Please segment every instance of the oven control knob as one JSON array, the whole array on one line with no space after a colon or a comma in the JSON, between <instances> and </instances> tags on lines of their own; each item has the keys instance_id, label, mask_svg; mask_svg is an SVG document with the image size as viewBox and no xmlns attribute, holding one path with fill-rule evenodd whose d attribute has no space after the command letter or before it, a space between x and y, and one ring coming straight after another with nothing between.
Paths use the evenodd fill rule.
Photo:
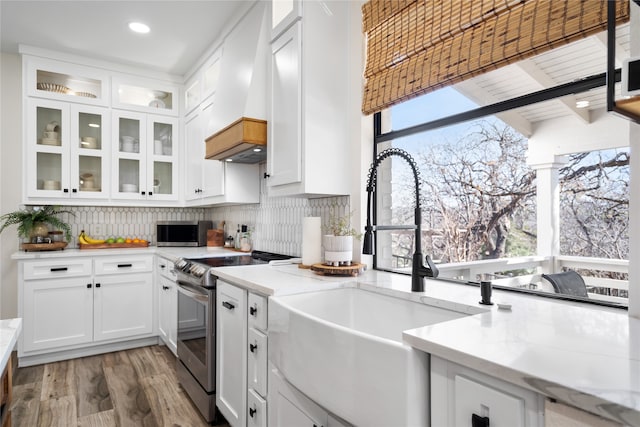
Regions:
<instances>
[{"instance_id":1,"label":"oven control knob","mask_svg":"<svg viewBox=\"0 0 640 427\"><path fill-rule=\"evenodd\" d=\"M189 262L187 260L183 259L180 259L175 262L175 268L181 271L186 271L187 267L189 266Z\"/></svg>"},{"instance_id":2,"label":"oven control knob","mask_svg":"<svg viewBox=\"0 0 640 427\"><path fill-rule=\"evenodd\" d=\"M195 276L197 277L201 277L205 274L207 270L208 269L203 266L199 265L193 265L190 269L190 273Z\"/></svg>"}]
</instances>

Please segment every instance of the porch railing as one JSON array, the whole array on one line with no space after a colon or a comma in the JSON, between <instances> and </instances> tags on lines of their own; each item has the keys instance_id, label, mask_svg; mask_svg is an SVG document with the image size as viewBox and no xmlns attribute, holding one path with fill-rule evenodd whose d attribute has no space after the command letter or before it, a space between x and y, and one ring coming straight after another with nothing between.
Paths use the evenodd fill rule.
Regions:
<instances>
[{"instance_id":1,"label":"porch railing","mask_svg":"<svg viewBox=\"0 0 640 427\"><path fill-rule=\"evenodd\" d=\"M541 256L527 256L521 257L494 259L455 263L437 264L441 277L470 281L490 280L496 285L542 291L554 292L553 288L540 277L544 273L560 272L569 269L576 270L583 278L587 287L589 298L611 302L628 303L628 260L566 256L547 257ZM394 256L394 267L400 270L411 268L411 259L400 256ZM607 276L617 276L623 278L612 278Z\"/></svg>"}]
</instances>

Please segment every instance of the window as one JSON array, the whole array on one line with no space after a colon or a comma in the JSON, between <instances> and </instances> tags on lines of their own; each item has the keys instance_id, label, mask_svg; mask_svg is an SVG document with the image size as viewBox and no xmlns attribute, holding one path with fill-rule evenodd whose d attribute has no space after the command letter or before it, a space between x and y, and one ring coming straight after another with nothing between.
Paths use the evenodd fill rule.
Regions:
<instances>
[{"instance_id":1,"label":"window","mask_svg":"<svg viewBox=\"0 0 640 427\"><path fill-rule=\"evenodd\" d=\"M420 170L422 214L422 250L438 264L440 279L470 281L491 280L494 285L525 291L625 306L628 300L628 204L629 162L628 141L616 139L599 143L616 148L575 152L575 147L594 145L592 141L581 141L558 148L556 153L548 153L551 143L534 132L529 138L494 114L474 120L461 121L379 143L377 152L389 147L403 148L413 156ZM413 225L415 195L410 168L402 159L393 157L380 164L376 194L377 225ZM450 87L390 107L389 122L382 125L391 133L425 123L473 111L479 106ZM415 237L413 229L376 231L375 268L410 274ZM560 293L541 275L560 273L567 270L579 272L588 293L586 298ZM553 197L557 197L560 209L554 224L547 224L550 216L537 210L553 204ZM545 249L551 229L560 230L556 254ZM570 124L588 128L589 124L551 116L552 127ZM534 157L550 154L555 162L537 162ZM544 186L555 180L558 190L556 196ZM625 122L610 115L604 115L593 121L605 120ZM537 107L545 110L544 103Z\"/></svg>"}]
</instances>

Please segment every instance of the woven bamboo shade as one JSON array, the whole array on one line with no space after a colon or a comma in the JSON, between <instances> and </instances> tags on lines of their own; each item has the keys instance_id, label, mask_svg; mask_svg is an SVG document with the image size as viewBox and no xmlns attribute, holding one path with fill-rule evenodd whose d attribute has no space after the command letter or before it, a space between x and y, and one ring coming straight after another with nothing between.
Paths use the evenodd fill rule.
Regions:
<instances>
[{"instance_id":1,"label":"woven bamboo shade","mask_svg":"<svg viewBox=\"0 0 640 427\"><path fill-rule=\"evenodd\" d=\"M363 30L367 36L367 62L365 72L365 86L362 110L364 114L370 114L400 102L455 83L605 30L607 19L607 0L371 0L363 5ZM618 24L629 21L629 0L616 0L616 20Z\"/></svg>"}]
</instances>

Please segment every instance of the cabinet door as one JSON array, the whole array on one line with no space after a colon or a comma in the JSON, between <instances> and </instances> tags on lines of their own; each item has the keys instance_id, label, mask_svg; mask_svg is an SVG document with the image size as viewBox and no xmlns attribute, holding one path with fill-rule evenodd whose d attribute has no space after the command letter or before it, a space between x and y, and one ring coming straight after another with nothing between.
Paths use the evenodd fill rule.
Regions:
<instances>
[{"instance_id":1,"label":"cabinet door","mask_svg":"<svg viewBox=\"0 0 640 427\"><path fill-rule=\"evenodd\" d=\"M146 147L147 133L146 118L144 114L129 112L114 111L112 115L113 127L113 143L112 150L114 154L112 168L112 194L119 199L141 199L146 193Z\"/></svg>"},{"instance_id":2,"label":"cabinet door","mask_svg":"<svg viewBox=\"0 0 640 427\"><path fill-rule=\"evenodd\" d=\"M78 105L71 105L71 122L70 129L72 133L70 137L71 162L70 166L72 197L84 198L109 197L109 167L110 155L109 132L109 116L107 110L103 108ZM77 189L77 193L72 190Z\"/></svg>"},{"instance_id":3,"label":"cabinet door","mask_svg":"<svg viewBox=\"0 0 640 427\"><path fill-rule=\"evenodd\" d=\"M158 322L158 326L160 337L171 351L176 355L177 349L177 291L175 282L164 277L160 277L159 282L159 299Z\"/></svg>"},{"instance_id":4,"label":"cabinet door","mask_svg":"<svg viewBox=\"0 0 640 427\"><path fill-rule=\"evenodd\" d=\"M268 186L274 186L300 182L302 178L301 164L302 146L302 69L301 65L302 49L300 33L302 24L298 22L278 38L272 45L271 108L270 137L268 147L268 171L269 175Z\"/></svg>"},{"instance_id":5,"label":"cabinet door","mask_svg":"<svg viewBox=\"0 0 640 427\"><path fill-rule=\"evenodd\" d=\"M23 351L29 351L42 350L91 342L93 338L93 288L91 276L83 277L26 281L23 285L23 303L20 315L23 319Z\"/></svg>"},{"instance_id":6,"label":"cabinet door","mask_svg":"<svg viewBox=\"0 0 640 427\"><path fill-rule=\"evenodd\" d=\"M248 355L247 360L248 372L247 376L248 380L248 387L253 389L262 396L267 396L267 336L255 329L251 328L248 331Z\"/></svg>"},{"instance_id":7,"label":"cabinet door","mask_svg":"<svg viewBox=\"0 0 640 427\"><path fill-rule=\"evenodd\" d=\"M457 375L454 380L455 394L454 408L455 426L472 425L472 417L487 419L491 426L499 426L522 427L526 426L525 419L525 410L524 399L506 393L472 380L463 376Z\"/></svg>"},{"instance_id":8,"label":"cabinet door","mask_svg":"<svg viewBox=\"0 0 640 427\"><path fill-rule=\"evenodd\" d=\"M70 166L70 151L69 144L71 133L69 115L69 105L62 102L33 99L29 99L27 105L26 132L26 164L31 166L25 171L26 179L26 193L28 197L63 198L68 198L71 191L69 170Z\"/></svg>"},{"instance_id":9,"label":"cabinet door","mask_svg":"<svg viewBox=\"0 0 640 427\"><path fill-rule=\"evenodd\" d=\"M267 330L267 298L253 293L249 293L248 298L248 327L257 329L266 332Z\"/></svg>"},{"instance_id":10,"label":"cabinet door","mask_svg":"<svg viewBox=\"0 0 640 427\"><path fill-rule=\"evenodd\" d=\"M212 134L213 121L215 122L213 115L214 111L213 106L216 101L216 94L203 107L202 111L204 134L201 143L202 154L199 158L203 159L201 186L201 198L225 195L225 175L224 162L217 160L213 160L205 159L204 155L206 150L204 142L204 138Z\"/></svg>"},{"instance_id":11,"label":"cabinet door","mask_svg":"<svg viewBox=\"0 0 640 427\"><path fill-rule=\"evenodd\" d=\"M219 279L216 292L217 296L216 307L217 312L216 339L217 352L216 375L216 405L231 426L246 426L247 370L246 366L247 354L247 309L247 291L220 280Z\"/></svg>"},{"instance_id":12,"label":"cabinet door","mask_svg":"<svg viewBox=\"0 0 640 427\"><path fill-rule=\"evenodd\" d=\"M178 168L178 151L177 146L178 136L178 123L176 119L163 117L149 116L147 134L149 138L147 154L149 166L147 169L146 186L147 192L151 200L177 200L178 196L178 182L177 178Z\"/></svg>"},{"instance_id":13,"label":"cabinet door","mask_svg":"<svg viewBox=\"0 0 640 427\"><path fill-rule=\"evenodd\" d=\"M94 304L95 309L94 332L94 341L122 338L152 333L153 327L152 322L153 302L152 273L140 273L139 274L121 275L97 277L95 281Z\"/></svg>"}]
</instances>

